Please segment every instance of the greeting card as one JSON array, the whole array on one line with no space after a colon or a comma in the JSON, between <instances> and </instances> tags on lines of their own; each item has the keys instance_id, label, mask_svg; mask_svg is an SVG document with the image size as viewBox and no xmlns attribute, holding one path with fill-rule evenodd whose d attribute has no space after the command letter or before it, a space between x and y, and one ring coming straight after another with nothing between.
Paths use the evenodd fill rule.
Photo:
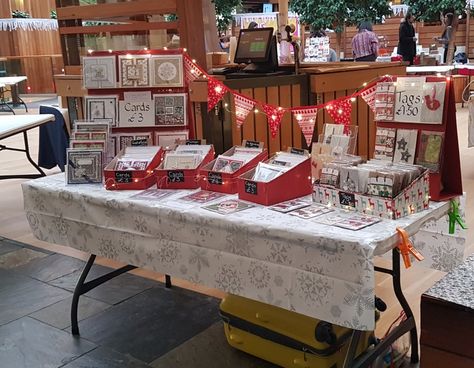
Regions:
<instances>
[{"instance_id":1,"label":"greeting card","mask_svg":"<svg viewBox=\"0 0 474 368\"><path fill-rule=\"evenodd\" d=\"M301 200L295 199L296 200L291 200L276 204L268 208L272 210L279 212L286 213L299 209L310 206L310 203Z\"/></svg>"},{"instance_id":2,"label":"greeting card","mask_svg":"<svg viewBox=\"0 0 474 368\"><path fill-rule=\"evenodd\" d=\"M143 191L132 196L128 199L138 200L153 201L158 201L163 198L167 197L175 192L171 190L152 189L148 189L144 191Z\"/></svg>"},{"instance_id":3,"label":"greeting card","mask_svg":"<svg viewBox=\"0 0 474 368\"><path fill-rule=\"evenodd\" d=\"M381 219L376 217L367 216L355 214L341 221L334 224L335 226L350 230L356 231L372 225L381 221Z\"/></svg>"},{"instance_id":4,"label":"greeting card","mask_svg":"<svg viewBox=\"0 0 474 368\"><path fill-rule=\"evenodd\" d=\"M394 155L393 162L399 162L413 164L415 159L416 147L418 132L417 130L407 129L398 129L397 132L395 144L395 150Z\"/></svg>"},{"instance_id":5,"label":"greeting card","mask_svg":"<svg viewBox=\"0 0 474 368\"><path fill-rule=\"evenodd\" d=\"M100 150L72 150L68 149L67 152L66 179L68 184L79 184L98 183L102 183L102 158L103 152Z\"/></svg>"},{"instance_id":6,"label":"greeting card","mask_svg":"<svg viewBox=\"0 0 474 368\"><path fill-rule=\"evenodd\" d=\"M177 145L182 144L189 138L189 131L185 130L186 131L175 131L159 132L155 132L155 144L165 148L168 147L173 147Z\"/></svg>"},{"instance_id":7,"label":"greeting card","mask_svg":"<svg viewBox=\"0 0 474 368\"><path fill-rule=\"evenodd\" d=\"M106 142L104 141L92 140L74 140L70 141L70 148L77 149L93 149L105 151L106 147Z\"/></svg>"},{"instance_id":8,"label":"greeting card","mask_svg":"<svg viewBox=\"0 0 474 368\"><path fill-rule=\"evenodd\" d=\"M103 57L83 57L83 74L84 88L88 89L105 88L115 88L116 84L116 69L115 56L107 56Z\"/></svg>"},{"instance_id":9,"label":"greeting card","mask_svg":"<svg viewBox=\"0 0 474 368\"><path fill-rule=\"evenodd\" d=\"M149 66L150 58L142 56L120 55L119 58L119 67L120 83L121 87L150 87L149 70Z\"/></svg>"},{"instance_id":10,"label":"greeting card","mask_svg":"<svg viewBox=\"0 0 474 368\"><path fill-rule=\"evenodd\" d=\"M112 126L116 126L117 122L118 113L117 112L118 96L114 95L109 96L86 96L84 97L86 108L86 119L93 122L101 122L108 123Z\"/></svg>"},{"instance_id":11,"label":"greeting card","mask_svg":"<svg viewBox=\"0 0 474 368\"><path fill-rule=\"evenodd\" d=\"M311 206L298 209L293 211L289 213L290 215L299 217L304 219L308 219L323 215L331 212L334 211L334 210L325 206L319 205L311 205Z\"/></svg>"},{"instance_id":12,"label":"greeting card","mask_svg":"<svg viewBox=\"0 0 474 368\"><path fill-rule=\"evenodd\" d=\"M216 161L213 167L212 171L228 173L233 173L243 167L244 163L244 161L235 160L228 158L224 156L219 156L216 160Z\"/></svg>"},{"instance_id":13,"label":"greeting card","mask_svg":"<svg viewBox=\"0 0 474 368\"><path fill-rule=\"evenodd\" d=\"M392 128L385 128L377 127L374 157L377 159L392 161L395 147L396 129Z\"/></svg>"},{"instance_id":14,"label":"greeting card","mask_svg":"<svg viewBox=\"0 0 474 368\"><path fill-rule=\"evenodd\" d=\"M254 207L256 206L234 199L232 200L226 200L222 202L203 207L204 209L215 212L225 215L241 211L250 208Z\"/></svg>"},{"instance_id":15,"label":"greeting card","mask_svg":"<svg viewBox=\"0 0 474 368\"><path fill-rule=\"evenodd\" d=\"M151 59L153 74L152 82L154 87L183 87L184 80L183 75L183 55L154 55Z\"/></svg>"},{"instance_id":16,"label":"greeting card","mask_svg":"<svg viewBox=\"0 0 474 368\"><path fill-rule=\"evenodd\" d=\"M446 87L446 82L426 82L423 86L423 100L424 104L421 116L421 123L442 124L444 108L444 103Z\"/></svg>"},{"instance_id":17,"label":"greeting card","mask_svg":"<svg viewBox=\"0 0 474 368\"><path fill-rule=\"evenodd\" d=\"M177 93L175 94L157 94L153 96L155 107L155 126L181 126L183 127L187 125L187 97L185 93Z\"/></svg>"},{"instance_id":18,"label":"greeting card","mask_svg":"<svg viewBox=\"0 0 474 368\"><path fill-rule=\"evenodd\" d=\"M214 192L202 190L199 191L188 195L187 195L178 199L182 200L199 203L206 203L222 197L226 195L225 194Z\"/></svg>"},{"instance_id":19,"label":"greeting card","mask_svg":"<svg viewBox=\"0 0 474 368\"><path fill-rule=\"evenodd\" d=\"M434 172L438 172L440 167L440 159L444 138L444 133L440 132L428 131L422 131L420 137L420 141L416 163L425 167L429 169Z\"/></svg>"},{"instance_id":20,"label":"greeting card","mask_svg":"<svg viewBox=\"0 0 474 368\"><path fill-rule=\"evenodd\" d=\"M129 132L125 133L121 133L115 134L113 136L116 140L118 147L117 146L117 151L121 150L125 147L132 146L133 141L140 140L145 140L149 143L151 143L152 136L152 132Z\"/></svg>"},{"instance_id":21,"label":"greeting card","mask_svg":"<svg viewBox=\"0 0 474 368\"><path fill-rule=\"evenodd\" d=\"M376 89L375 96L375 120L390 121L394 120L395 96L395 82L379 82Z\"/></svg>"}]
</instances>

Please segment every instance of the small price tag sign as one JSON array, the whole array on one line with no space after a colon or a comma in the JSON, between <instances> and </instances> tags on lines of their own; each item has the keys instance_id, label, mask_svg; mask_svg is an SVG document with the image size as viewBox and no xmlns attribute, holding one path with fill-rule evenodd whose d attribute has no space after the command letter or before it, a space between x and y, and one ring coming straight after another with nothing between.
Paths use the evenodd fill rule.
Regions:
<instances>
[{"instance_id":1,"label":"small price tag sign","mask_svg":"<svg viewBox=\"0 0 474 368\"><path fill-rule=\"evenodd\" d=\"M209 172L208 175L208 182L211 184L222 185L223 183L222 174L217 172Z\"/></svg>"},{"instance_id":2,"label":"small price tag sign","mask_svg":"<svg viewBox=\"0 0 474 368\"><path fill-rule=\"evenodd\" d=\"M192 139L194 140L186 140L186 143L184 144L189 145L201 145L201 140L197 139Z\"/></svg>"},{"instance_id":3,"label":"small price tag sign","mask_svg":"<svg viewBox=\"0 0 474 368\"><path fill-rule=\"evenodd\" d=\"M343 192L339 192L339 199L340 203L342 206L346 206L355 207L355 197L354 193Z\"/></svg>"},{"instance_id":4,"label":"small price tag sign","mask_svg":"<svg viewBox=\"0 0 474 368\"><path fill-rule=\"evenodd\" d=\"M184 172L179 170L171 170L173 171L168 171L167 175L169 182L177 183L179 182L183 182L185 181Z\"/></svg>"},{"instance_id":5,"label":"small price tag sign","mask_svg":"<svg viewBox=\"0 0 474 368\"><path fill-rule=\"evenodd\" d=\"M135 139L131 140L131 146L148 146L148 139L146 138L141 138L139 139Z\"/></svg>"},{"instance_id":6,"label":"small price tag sign","mask_svg":"<svg viewBox=\"0 0 474 368\"><path fill-rule=\"evenodd\" d=\"M131 183L133 180L132 176L132 172L128 171L115 171L115 182L118 183Z\"/></svg>"},{"instance_id":7,"label":"small price tag sign","mask_svg":"<svg viewBox=\"0 0 474 368\"><path fill-rule=\"evenodd\" d=\"M256 195L258 194L257 187L257 183L253 181L245 181L244 186L245 184L245 192L249 194Z\"/></svg>"},{"instance_id":8,"label":"small price tag sign","mask_svg":"<svg viewBox=\"0 0 474 368\"><path fill-rule=\"evenodd\" d=\"M246 140L245 143L245 147L248 148L260 148L261 144L260 142L256 141Z\"/></svg>"},{"instance_id":9,"label":"small price tag sign","mask_svg":"<svg viewBox=\"0 0 474 368\"><path fill-rule=\"evenodd\" d=\"M304 149L292 148L291 147L290 153L295 154L301 155L305 155L305 151Z\"/></svg>"}]
</instances>

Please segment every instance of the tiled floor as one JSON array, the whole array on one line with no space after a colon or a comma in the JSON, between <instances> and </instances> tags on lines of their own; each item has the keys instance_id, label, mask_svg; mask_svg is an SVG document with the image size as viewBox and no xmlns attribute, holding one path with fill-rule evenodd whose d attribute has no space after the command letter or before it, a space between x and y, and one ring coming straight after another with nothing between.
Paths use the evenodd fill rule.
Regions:
<instances>
[{"instance_id":1,"label":"tiled floor","mask_svg":"<svg viewBox=\"0 0 474 368\"><path fill-rule=\"evenodd\" d=\"M82 261L33 247L0 237L0 367L19 368L123 368L179 368L183 367L255 368L259 367L268 368L273 366L231 348L226 342L218 312L218 299L175 287L167 289L160 283L125 273L81 297L79 307L79 325L81 337L73 337L70 332L70 307L73 288L84 265ZM108 272L107 267L93 266L89 279L94 278Z\"/></svg>"}]
</instances>

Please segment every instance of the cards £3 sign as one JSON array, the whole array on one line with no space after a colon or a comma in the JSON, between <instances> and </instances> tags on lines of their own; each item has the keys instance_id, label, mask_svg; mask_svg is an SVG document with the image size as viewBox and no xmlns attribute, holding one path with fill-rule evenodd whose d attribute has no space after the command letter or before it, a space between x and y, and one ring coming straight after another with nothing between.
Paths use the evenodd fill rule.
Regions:
<instances>
[{"instance_id":1,"label":"cards \u00a33 sign","mask_svg":"<svg viewBox=\"0 0 474 368\"><path fill-rule=\"evenodd\" d=\"M139 127L154 126L155 119L154 108L154 104L150 92L129 92L124 94L124 100L119 101L119 127Z\"/></svg>"}]
</instances>

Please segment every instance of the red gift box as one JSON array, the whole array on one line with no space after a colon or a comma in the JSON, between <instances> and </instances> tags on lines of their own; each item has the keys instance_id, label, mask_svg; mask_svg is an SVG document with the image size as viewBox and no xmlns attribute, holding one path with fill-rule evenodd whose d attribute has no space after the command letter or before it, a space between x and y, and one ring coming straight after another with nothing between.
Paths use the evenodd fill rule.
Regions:
<instances>
[{"instance_id":1,"label":"red gift box","mask_svg":"<svg viewBox=\"0 0 474 368\"><path fill-rule=\"evenodd\" d=\"M216 161L216 159L203 166L200 172L201 178L200 184L202 189L212 191L231 194L237 193L238 189L237 181L239 176L255 167L258 163L267 159L268 157L268 151L265 149L253 159L247 163L241 168L233 173L217 172L212 170ZM221 156L233 156L236 145L229 150L222 154Z\"/></svg>"},{"instance_id":2,"label":"red gift box","mask_svg":"<svg viewBox=\"0 0 474 368\"><path fill-rule=\"evenodd\" d=\"M126 146L104 169L105 186L107 190L144 190L149 188L156 182L154 169L160 164L163 158L163 150L160 148L145 170L115 170L116 163L124 154L127 148Z\"/></svg>"},{"instance_id":3,"label":"red gift box","mask_svg":"<svg viewBox=\"0 0 474 368\"><path fill-rule=\"evenodd\" d=\"M256 169L255 168L245 173L238 178L238 193L239 199L265 205L267 206L308 195L312 193L311 160L308 156L308 159L288 170L269 182L258 182L252 180Z\"/></svg>"},{"instance_id":4,"label":"red gift box","mask_svg":"<svg viewBox=\"0 0 474 368\"><path fill-rule=\"evenodd\" d=\"M215 153L213 145L198 167L194 169L177 169L171 170L163 169L163 163L155 170L157 186L161 189L197 189L200 185L201 178L200 175L200 169L214 159Z\"/></svg>"}]
</instances>

